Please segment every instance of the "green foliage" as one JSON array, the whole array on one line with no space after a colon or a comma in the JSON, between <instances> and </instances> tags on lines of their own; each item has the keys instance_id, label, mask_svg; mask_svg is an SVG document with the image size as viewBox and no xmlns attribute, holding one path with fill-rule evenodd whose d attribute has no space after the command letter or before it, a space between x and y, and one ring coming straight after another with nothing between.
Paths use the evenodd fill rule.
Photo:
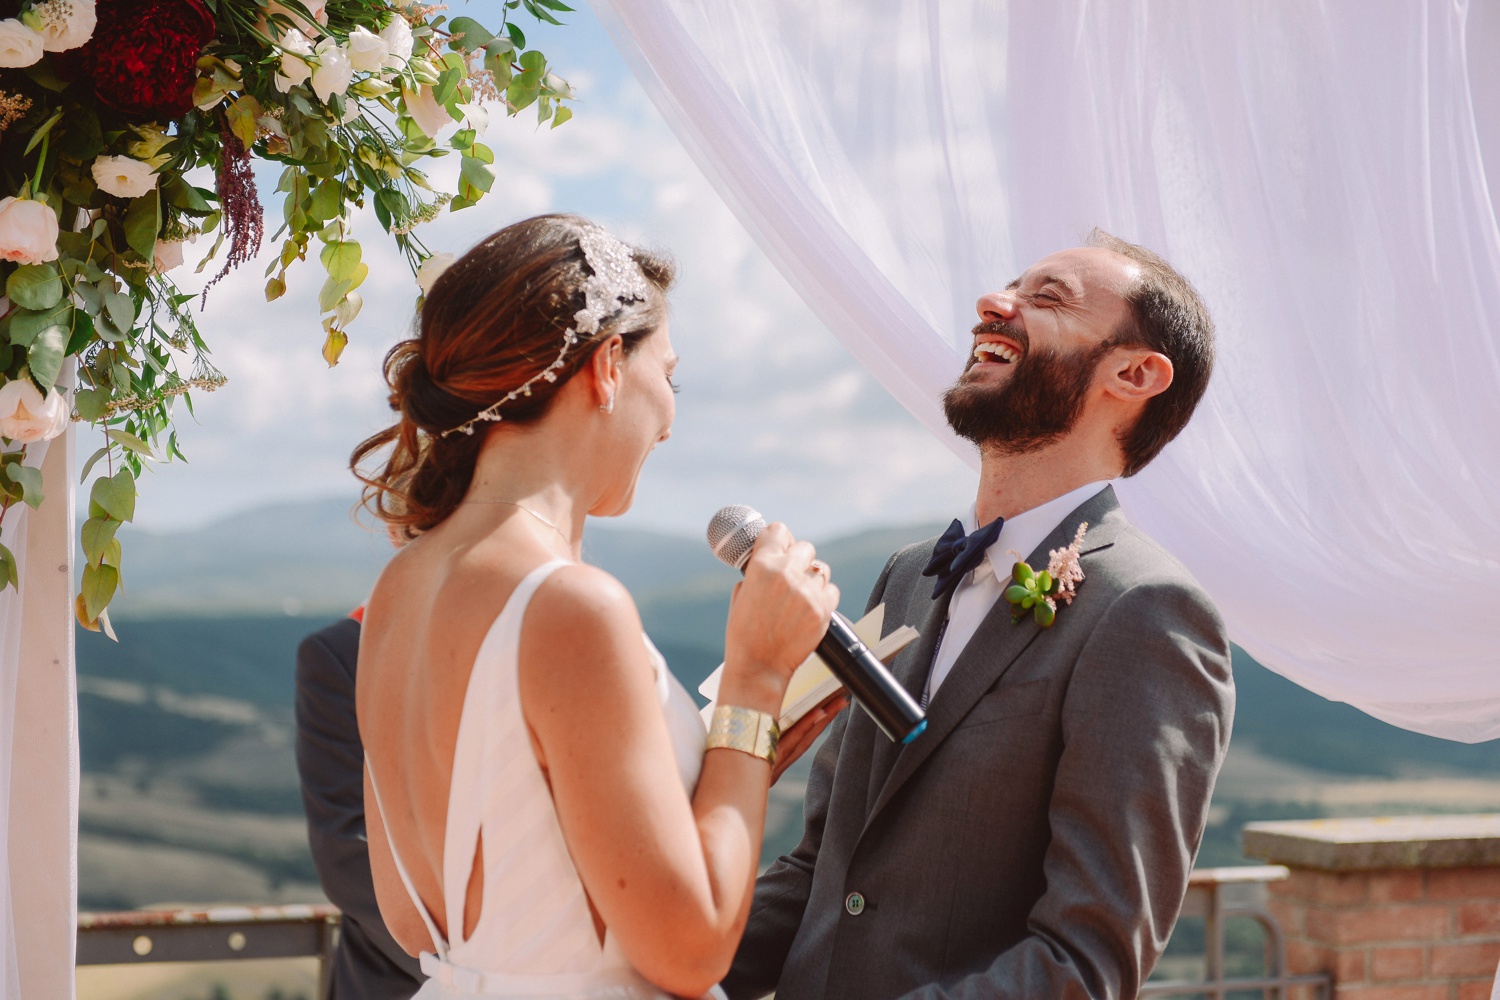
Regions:
<instances>
[{"instance_id":1,"label":"green foliage","mask_svg":"<svg viewBox=\"0 0 1500 1000\"><path fill-rule=\"evenodd\" d=\"M104 104L76 77L73 62L51 56L5 77L5 92L30 108L7 128L0 150L0 197L12 196L44 205L59 222L56 260L0 265L7 306L0 314L0 384L25 377L50 394L71 358L78 364L72 402L78 419L94 424L106 443L86 465L84 481L102 460L108 473L94 483L83 540L88 565L77 601L81 623L94 629L119 586L119 548L110 526L133 517L136 478L147 460L179 458L171 413L179 395L191 411L193 391L212 391L225 381L210 363L186 296L162 269L158 249L190 237L214 235L200 272L229 244L232 261L246 257L246 228L259 207L234 185L236 151L282 164L280 254L265 275L268 302L286 294L289 269L315 255L327 274L319 295L325 360L337 364L360 304L356 291L370 272L351 227L356 211L369 204L414 271L430 253L412 231L441 212L476 204L495 185L494 153L479 141L489 122L483 102L501 100L508 116L536 103L543 121L566 122L572 92L508 16L520 9L549 24L570 7L552 0L514 0L501 6L501 24L493 31L470 16L447 21L437 8L339 0L329 4L325 26L298 0L282 0L283 13L268 15L261 0L207 0L216 18L215 36L197 58L192 110L173 121L145 123ZM289 28L343 47L356 27L378 34L395 17L407 18L413 54L355 74L347 91L320 98L308 82L278 86ZM41 503L40 474L8 458L0 482L0 531L11 502ZM100 186L93 169L102 155L149 164L151 188ZM435 195L420 164L455 151L462 155L457 191ZM441 146L409 113L416 100L441 108L457 126L453 140ZM193 185L190 172L206 168L219 173L212 188ZM0 589L12 582L14 562L0 562Z\"/></svg>"}]
</instances>

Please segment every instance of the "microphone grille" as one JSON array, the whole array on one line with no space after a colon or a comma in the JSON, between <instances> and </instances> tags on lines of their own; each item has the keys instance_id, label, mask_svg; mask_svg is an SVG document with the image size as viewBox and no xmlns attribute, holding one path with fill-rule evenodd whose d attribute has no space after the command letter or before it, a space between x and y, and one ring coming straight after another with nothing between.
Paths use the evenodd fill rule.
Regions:
<instances>
[{"instance_id":1,"label":"microphone grille","mask_svg":"<svg viewBox=\"0 0 1500 1000\"><path fill-rule=\"evenodd\" d=\"M717 559L735 569L743 569L758 536L767 524L759 512L747 505L730 505L719 510L712 518L707 528L707 541Z\"/></svg>"}]
</instances>

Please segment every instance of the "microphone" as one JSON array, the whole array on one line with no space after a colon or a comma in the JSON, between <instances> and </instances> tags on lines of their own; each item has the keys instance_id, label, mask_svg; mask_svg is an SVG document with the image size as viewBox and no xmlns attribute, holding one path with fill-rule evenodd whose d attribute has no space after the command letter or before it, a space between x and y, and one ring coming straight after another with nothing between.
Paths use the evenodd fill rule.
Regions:
<instances>
[{"instance_id":1,"label":"microphone","mask_svg":"<svg viewBox=\"0 0 1500 1000\"><path fill-rule=\"evenodd\" d=\"M817 648L817 654L888 737L903 744L910 743L925 730L927 723L924 712L911 695L857 636L847 618L835 611L827 631ZM707 532L708 543L716 558L743 573L756 539L766 526L764 518L752 508L744 505L731 505L723 508L712 517Z\"/></svg>"}]
</instances>

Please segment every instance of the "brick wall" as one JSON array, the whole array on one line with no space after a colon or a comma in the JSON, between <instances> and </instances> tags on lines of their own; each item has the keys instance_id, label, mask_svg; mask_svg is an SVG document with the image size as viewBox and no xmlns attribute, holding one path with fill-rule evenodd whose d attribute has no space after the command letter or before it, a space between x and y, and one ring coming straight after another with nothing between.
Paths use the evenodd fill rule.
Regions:
<instances>
[{"instance_id":1,"label":"brick wall","mask_svg":"<svg viewBox=\"0 0 1500 1000\"><path fill-rule=\"evenodd\" d=\"M1334 1000L1489 1000L1500 957L1500 866L1438 869L1396 869L1340 872L1293 868L1288 880L1270 884L1270 907L1287 936L1289 972L1299 973L1327 972L1334 978Z\"/></svg>"}]
</instances>

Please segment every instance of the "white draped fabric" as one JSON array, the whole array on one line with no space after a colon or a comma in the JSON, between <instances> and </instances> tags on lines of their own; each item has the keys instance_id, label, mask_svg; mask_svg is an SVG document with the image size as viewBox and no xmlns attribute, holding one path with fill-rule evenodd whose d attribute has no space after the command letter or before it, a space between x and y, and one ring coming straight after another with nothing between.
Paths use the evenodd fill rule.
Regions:
<instances>
[{"instance_id":1,"label":"white draped fabric","mask_svg":"<svg viewBox=\"0 0 1500 1000\"><path fill-rule=\"evenodd\" d=\"M1235 639L1261 662L1314 691L1413 730L1468 742L1500 737L1500 436L1500 236L1490 192L1500 168L1500 5L1371 0L1168 3L1130 0L594 0L594 6L662 113L745 225L830 328L908 410L964 456L975 457L945 429L937 399L959 370L978 294L998 288L1040 256L1077 243L1095 225L1162 252L1200 287L1219 324L1218 370L1192 425L1154 464L1120 491L1131 516L1189 566L1219 602Z\"/></svg>"},{"instance_id":2,"label":"white draped fabric","mask_svg":"<svg viewBox=\"0 0 1500 1000\"><path fill-rule=\"evenodd\" d=\"M77 822L79 771L73 619L73 591L74 435L71 428L62 438L28 447L27 464L41 467L48 496L38 511L17 503L6 512L1 538L20 563L21 586L0 592L0 862L0 1000L73 997L77 906Z\"/></svg>"}]
</instances>

